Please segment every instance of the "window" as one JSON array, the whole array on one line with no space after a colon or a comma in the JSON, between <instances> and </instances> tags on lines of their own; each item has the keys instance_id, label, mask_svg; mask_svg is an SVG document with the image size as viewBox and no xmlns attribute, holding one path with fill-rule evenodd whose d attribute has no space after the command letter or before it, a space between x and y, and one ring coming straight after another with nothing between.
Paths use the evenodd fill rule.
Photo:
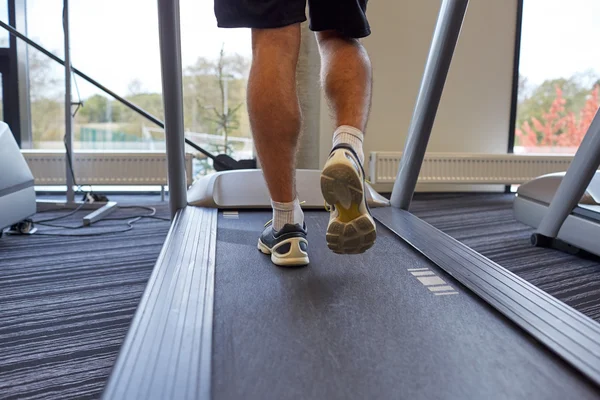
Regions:
<instances>
[{"instance_id":1,"label":"window","mask_svg":"<svg viewBox=\"0 0 600 400\"><path fill-rule=\"evenodd\" d=\"M226 30L217 28L212 0L181 0L182 51L186 137L214 153L226 153L238 159L252 157L253 149L245 102L245 91L250 59L250 30ZM85 0L71 0L70 5L70 29L72 65L128 100L160 119L164 118L163 108L157 8L156 3L145 0L106 0L98 3ZM82 103L76 114L74 128L74 149L123 150L164 150L164 130L78 77L74 76L73 101ZM34 148L51 148L61 143L64 132L64 68L33 49L30 53L31 102ZM29 37L63 58L62 0L29 0L27 13ZM212 164L200 154L195 154L195 176L212 172ZM196 153L189 146L186 151Z\"/></svg>"},{"instance_id":2,"label":"window","mask_svg":"<svg viewBox=\"0 0 600 400\"><path fill-rule=\"evenodd\" d=\"M48 149L59 150L64 149L63 138L65 133L64 108L64 67L30 46L27 51L28 55L29 81L30 86L29 93L31 113L32 145L33 149ZM64 49L62 25L62 0L27 0L27 33L28 37L58 56L64 58Z\"/></svg>"},{"instance_id":3,"label":"window","mask_svg":"<svg viewBox=\"0 0 600 400\"><path fill-rule=\"evenodd\" d=\"M517 115L515 134L515 153L562 153L573 154L581 142L599 106L600 68L600 53L596 52L596 40L600 35L600 3L596 0L574 0L567 2L560 0L524 0L520 57Z\"/></svg>"},{"instance_id":4,"label":"window","mask_svg":"<svg viewBox=\"0 0 600 400\"><path fill-rule=\"evenodd\" d=\"M63 139L65 132L64 93L64 68L37 50L30 47L28 51L29 62L30 96L32 143L34 149L50 149L57 150L64 149Z\"/></svg>"},{"instance_id":5,"label":"window","mask_svg":"<svg viewBox=\"0 0 600 400\"><path fill-rule=\"evenodd\" d=\"M213 153L226 153L236 159L247 159L253 157L253 148L246 106L246 88L251 56L250 31L245 29L218 29L214 15L212 0L181 0L182 52L184 75L183 81L186 135L191 140L202 145ZM197 153L197 176L212 172L212 163Z\"/></svg>"},{"instance_id":6,"label":"window","mask_svg":"<svg viewBox=\"0 0 600 400\"><path fill-rule=\"evenodd\" d=\"M9 23L8 6L8 0L0 0L0 19L4 22L8 24ZM9 47L9 34L5 29L0 29L0 47L4 48Z\"/></svg>"}]
</instances>

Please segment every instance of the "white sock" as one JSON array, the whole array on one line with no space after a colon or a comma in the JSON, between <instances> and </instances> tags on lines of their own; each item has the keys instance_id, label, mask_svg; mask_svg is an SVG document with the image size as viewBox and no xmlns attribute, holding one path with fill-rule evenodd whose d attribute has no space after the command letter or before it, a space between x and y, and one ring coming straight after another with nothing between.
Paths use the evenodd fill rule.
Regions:
<instances>
[{"instance_id":1,"label":"white sock","mask_svg":"<svg viewBox=\"0 0 600 400\"><path fill-rule=\"evenodd\" d=\"M364 160L363 145L364 135L359 129L346 125L344 125L337 128L333 136L333 147L342 143L347 144L355 151L359 158L361 165L364 165Z\"/></svg>"},{"instance_id":2,"label":"white sock","mask_svg":"<svg viewBox=\"0 0 600 400\"><path fill-rule=\"evenodd\" d=\"M304 215L298 199L294 199L296 200L287 203L271 201L272 206L273 210L273 228L277 231L281 230L285 224L299 224L302 226L304 222Z\"/></svg>"}]
</instances>

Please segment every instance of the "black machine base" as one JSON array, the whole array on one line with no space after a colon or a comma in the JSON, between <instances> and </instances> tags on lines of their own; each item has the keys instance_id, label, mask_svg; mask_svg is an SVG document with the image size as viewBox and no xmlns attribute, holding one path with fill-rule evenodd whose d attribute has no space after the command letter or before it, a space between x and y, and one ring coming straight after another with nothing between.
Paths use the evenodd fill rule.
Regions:
<instances>
[{"instance_id":1,"label":"black machine base","mask_svg":"<svg viewBox=\"0 0 600 400\"><path fill-rule=\"evenodd\" d=\"M31 235L37 232L37 229L34 224L33 220L29 219L24 220L12 225L6 233L10 235Z\"/></svg>"},{"instance_id":2,"label":"black machine base","mask_svg":"<svg viewBox=\"0 0 600 400\"><path fill-rule=\"evenodd\" d=\"M213 165L216 171L236 170L247 169L257 169L257 164L256 159L240 160L239 161L234 159L228 155L224 154L220 154L215 157Z\"/></svg>"},{"instance_id":3,"label":"black machine base","mask_svg":"<svg viewBox=\"0 0 600 400\"><path fill-rule=\"evenodd\" d=\"M570 244L560 239L550 237L540 234L536 232L530 236L530 241L532 245L536 247L549 248L557 250L573 255L584 257L591 257L596 258L596 256L584 250Z\"/></svg>"}]
</instances>

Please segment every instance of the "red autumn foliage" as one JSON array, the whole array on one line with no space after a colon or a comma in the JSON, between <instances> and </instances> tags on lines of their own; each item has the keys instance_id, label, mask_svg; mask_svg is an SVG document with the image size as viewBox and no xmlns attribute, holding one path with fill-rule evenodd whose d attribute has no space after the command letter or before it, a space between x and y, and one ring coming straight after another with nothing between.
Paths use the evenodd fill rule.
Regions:
<instances>
[{"instance_id":1,"label":"red autumn foliage","mask_svg":"<svg viewBox=\"0 0 600 400\"><path fill-rule=\"evenodd\" d=\"M599 86L595 86L587 100L584 107L577 116L572 112L565 113L565 107L566 101L563 97L562 91L560 87L556 87L556 97L547 113L544 113L541 121L534 117L522 124L522 129L516 129L516 134L519 139L522 146L527 147L575 147L579 146L585 135L594 117L600 106L599 99Z\"/></svg>"}]
</instances>

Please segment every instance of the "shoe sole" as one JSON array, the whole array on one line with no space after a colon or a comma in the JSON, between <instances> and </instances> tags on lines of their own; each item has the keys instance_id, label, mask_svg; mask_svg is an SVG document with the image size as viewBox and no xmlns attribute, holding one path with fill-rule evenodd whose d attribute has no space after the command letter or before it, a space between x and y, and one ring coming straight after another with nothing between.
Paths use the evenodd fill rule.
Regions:
<instances>
[{"instance_id":1,"label":"shoe sole","mask_svg":"<svg viewBox=\"0 0 600 400\"><path fill-rule=\"evenodd\" d=\"M325 167L321 175L321 189L323 197L328 204L335 206L339 216L329 221L326 237L328 247L334 252L340 254L362 254L374 245L376 238L376 225L368 210L365 203L363 182L353 166L344 162L332 162L331 165Z\"/></svg>"},{"instance_id":2,"label":"shoe sole","mask_svg":"<svg viewBox=\"0 0 600 400\"><path fill-rule=\"evenodd\" d=\"M262 253L271 256L271 260L275 265L283 267L299 267L308 265L310 261L307 253L301 250L300 246L300 242L305 243L307 247L309 242L305 239L299 238L290 238L292 239L285 240L279 243L271 249L267 246L259 239L257 248ZM280 254L276 252L276 248L290 243L290 250L284 254Z\"/></svg>"}]
</instances>

